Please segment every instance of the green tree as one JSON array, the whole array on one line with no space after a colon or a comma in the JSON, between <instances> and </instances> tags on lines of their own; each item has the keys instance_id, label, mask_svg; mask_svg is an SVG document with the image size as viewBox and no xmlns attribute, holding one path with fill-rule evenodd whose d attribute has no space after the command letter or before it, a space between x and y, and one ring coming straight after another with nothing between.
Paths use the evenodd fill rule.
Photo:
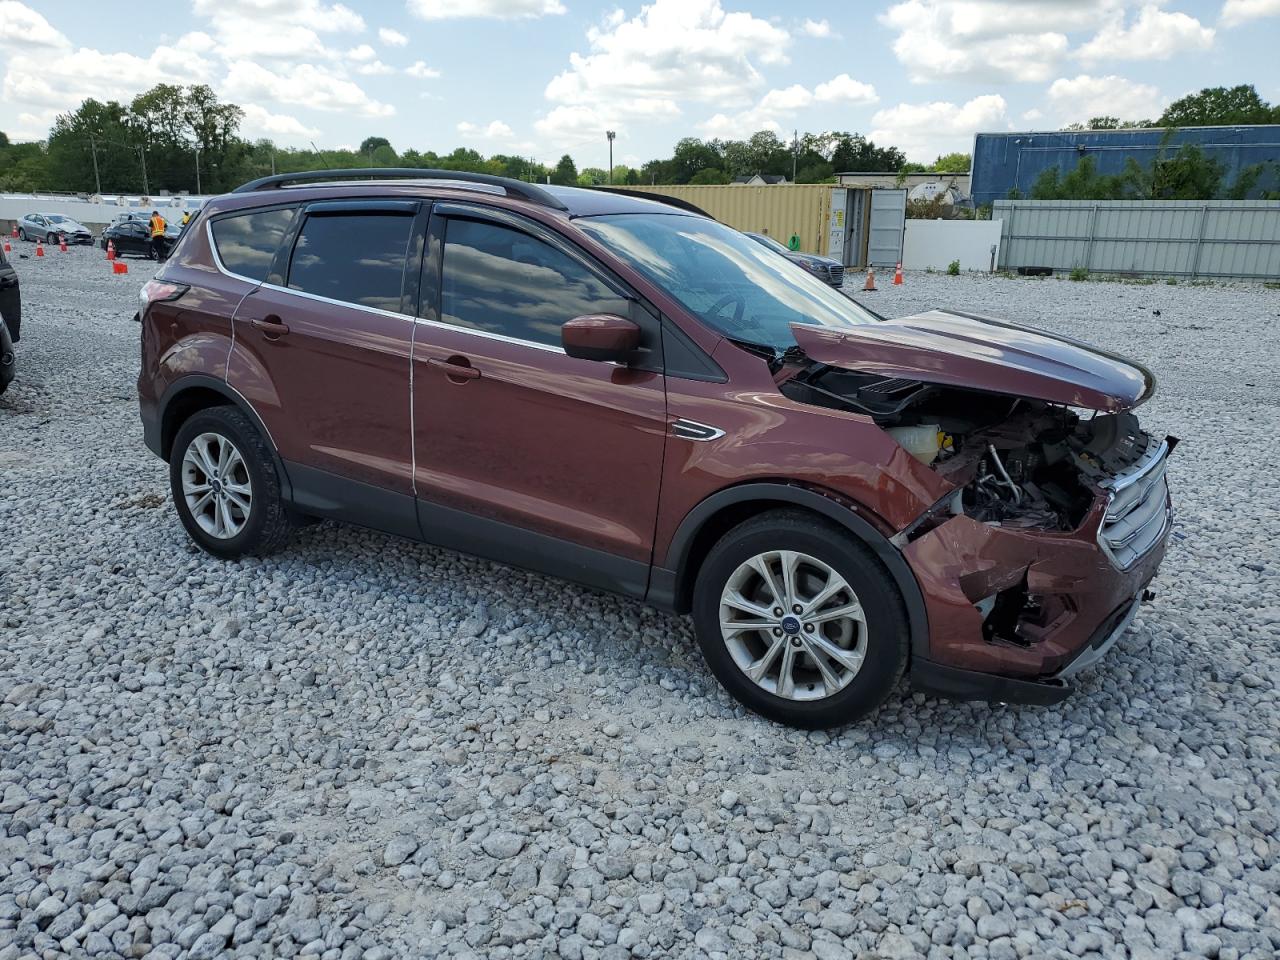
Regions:
<instances>
[{"instance_id":1,"label":"green tree","mask_svg":"<svg viewBox=\"0 0 1280 960\"><path fill-rule=\"evenodd\" d=\"M583 168L577 178L577 184L581 186L594 186L607 184L609 178L608 171L601 168L593 167Z\"/></svg>"},{"instance_id":2,"label":"green tree","mask_svg":"<svg viewBox=\"0 0 1280 960\"><path fill-rule=\"evenodd\" d=\"M391 147L390 141L386 137L369 136L362 141L359 148L359 153L367 155L371 155L380 147Z\"/></svg>"},{"instance_id":3,"label":"green tree","mask_svg":"<svg viewBox=\"0 0 1280 960\"><path fill-rule=\"evenodd\" d=\"M932 166L932 170L941 173L968 173L971 167L971 157L969 153L954 152L938 157Z\"/></svg>"},{"instance_id":4,"label":"green tree","mask_svg":"<svg viewBox=\"0 0 1280 960\"><path fill-rule=\"evenodd\" d=\"M565 154L560 159L551 175L551 183L567 186L571 186L576 184L578 176L576 165L570 155Z\"/></svg>"},{"instance_id":5,"label":"green tree","mask_svg":"<svg viewBox=\"0 0 1280 960\"><path fill-rule=\"evenodd\" d=\"M1231 88L1223 87L1204 88L1197 93L1187 95L1171 103L1159 119L1158 125L1171 127L1249 124L1266 124L1280 122L1280 107L1263 101L1252 84L1242 84Z\"/></svg>"},{"instance_id":6,"label":"green tree","mask_svg":"<svg viewBox=\"0 0 1280 960\"><path fill-rule=\"evenodd\" d=\"M731 183L730 177L721 169L708 167L700 170L689 180L689 184L700 185L722 185Z\"/></svg>"}]
</instances>

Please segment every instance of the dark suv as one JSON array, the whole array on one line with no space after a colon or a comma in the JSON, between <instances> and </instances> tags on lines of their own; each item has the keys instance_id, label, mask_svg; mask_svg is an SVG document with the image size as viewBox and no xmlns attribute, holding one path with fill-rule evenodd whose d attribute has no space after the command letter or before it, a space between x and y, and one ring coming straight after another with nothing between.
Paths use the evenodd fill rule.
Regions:
<instances>
[{"instance_id":1,"label":"dark suv","mask_svg":"<svg viewBox=\"0 0 1280 960\"><path fill-rule=\"evenodd\" d=\"M453 171L344 171L263 178L207 204L142 298L141 412L147 446L169 463L174 504L191 538L224 559L276 549L303 518L333 518L524 566L692 615L704 657L724 686L751 710L809 728L849 722L880 705L905 671L917 687L956 697L1047 704L1069 695L1068 676L1093 662L1122 634L1162 559L1172 520L1164 466L1174 441L1145 435L1130 410L1151 396L1155 381L1142 366L1055 334L967 314L937 311L886 322L748 237L688 208L611 191L545 187Z\"/></svg>"}]
</instances>

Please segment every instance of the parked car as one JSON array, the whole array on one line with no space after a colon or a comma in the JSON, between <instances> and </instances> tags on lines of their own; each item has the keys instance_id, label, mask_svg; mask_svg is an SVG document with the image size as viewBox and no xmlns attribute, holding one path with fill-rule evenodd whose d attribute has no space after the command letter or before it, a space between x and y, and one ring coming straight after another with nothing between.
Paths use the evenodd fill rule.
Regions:
<instances>
[{"instance_id":1,"label":"parked car","mask_svg":"<svg viewBox=\"0 0 1280 960\"><path fill-rule=\"evenodd\" d=\"M87 227L72 219L58 214L27 214L17 221L19 240L40 241L52 244L58 243L60 238L64 235L68 244L93 244L93 236Z\"/></svg>"},{"instance_id":2,"label":"parked car","mask_svg":"<svg viewBox=\"0 0 1280 960\"><path fill-rule=\"evenodd\" d=\"M175 510L193 542L217 558L277 550L300 518L329 517L542 571L691 615L702 654L723 685L752 711L804 728L846 723L876 708L906 671L917 688L964 698L1047 704L1066 698L1073 674L1097 660L1129 624L1163 557L1172 521L1165 462L1176 441L1146 434L1131 411L1153 394L1154 378L1140 364L1046 331L950 310L882 322L830 287L783 264L771 250L712 219L651 200L446 171L354 171L264 177L210 202L142 295L141 418L146 445L168 463Z\"/></svg>"},{"instance_id":3,"label":"parked car","mask_svg":"<svg viewBox=\"0 0 1280 960\"><path fill-rule=\"evenodd\" d=\"M14 345L19 341L21 330L21 300L19 279L2 248L0 248L0 395L5 391L14 378L16 371L16 361Z\"/></svg>"},{"instance_id":4,"label":"parked car","mask_svg":"<svg viewBox=\"0 0 1280 960\"><path fill-rule=\"evenodd\" d=\"M109 243L113 243L118 255L135 255L154 259L154 252L151 240L149 217L145 222L134 219L125 219L108 226L99 239L99 246L105 251ZM165 242L161 259L167 256L181 233L181 228L166 221Z\"/></svg>"},{"instance_id":5,"label":"parked car","mask_svg":"<svg viewBox=\"0 0 1280 960\"><path fill-rule=\"evenodd\" d=\"M765 234L747 232L747 236L777 253L827 284L837 288L842 286L844 279L844 267L841 262L833 258L791 250L775 239Z\"/></svg>"}]
</instances>

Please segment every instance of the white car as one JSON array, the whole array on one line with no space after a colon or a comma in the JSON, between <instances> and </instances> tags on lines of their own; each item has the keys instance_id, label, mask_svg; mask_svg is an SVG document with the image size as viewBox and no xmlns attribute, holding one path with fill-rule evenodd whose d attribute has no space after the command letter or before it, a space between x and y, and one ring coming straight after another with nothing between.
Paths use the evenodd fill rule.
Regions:
<instances>
[{"instance_id":1,"label":"white car","mask_svg":"<svg viewBox=\"0 0 1280 960\"><path fill-rule=\"evenodd\" d=\"M58 243L60 237L65 236L68 244L80 244L91 245L94 241L93 235L87 227L68 217L57 214L26 214L17 221L19 240L42 241L52 244Z\"/></svg>"}]
</instances>

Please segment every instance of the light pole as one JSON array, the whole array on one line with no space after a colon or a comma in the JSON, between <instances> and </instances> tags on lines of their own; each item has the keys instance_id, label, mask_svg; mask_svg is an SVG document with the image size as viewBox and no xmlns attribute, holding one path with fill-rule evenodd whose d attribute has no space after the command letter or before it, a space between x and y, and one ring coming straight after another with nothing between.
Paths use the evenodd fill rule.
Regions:
<instances>
[{"instance_id":1,"label":"light pole","mask_svg":"<svg viewBox=\"0 0 1280 960\"><path fill-rule=\"evenodd\" d=\"M200 171L200 147L197 143L195 147L195 154L196 164L195 168L196 176L196 194L199 195L202 193Z\"/></svg>"},{"instance_id":2,"label":"light pole","mask_svg":"<svg viewBox=\"0 0 1280 960\"><path fill-rule=\"evenodd\" d=\"M609 147L609 159L608 184L612 186L613 164L613 142L616 136L616 132L609 129L606 133Z\"/></svg>"}]
</instances>

